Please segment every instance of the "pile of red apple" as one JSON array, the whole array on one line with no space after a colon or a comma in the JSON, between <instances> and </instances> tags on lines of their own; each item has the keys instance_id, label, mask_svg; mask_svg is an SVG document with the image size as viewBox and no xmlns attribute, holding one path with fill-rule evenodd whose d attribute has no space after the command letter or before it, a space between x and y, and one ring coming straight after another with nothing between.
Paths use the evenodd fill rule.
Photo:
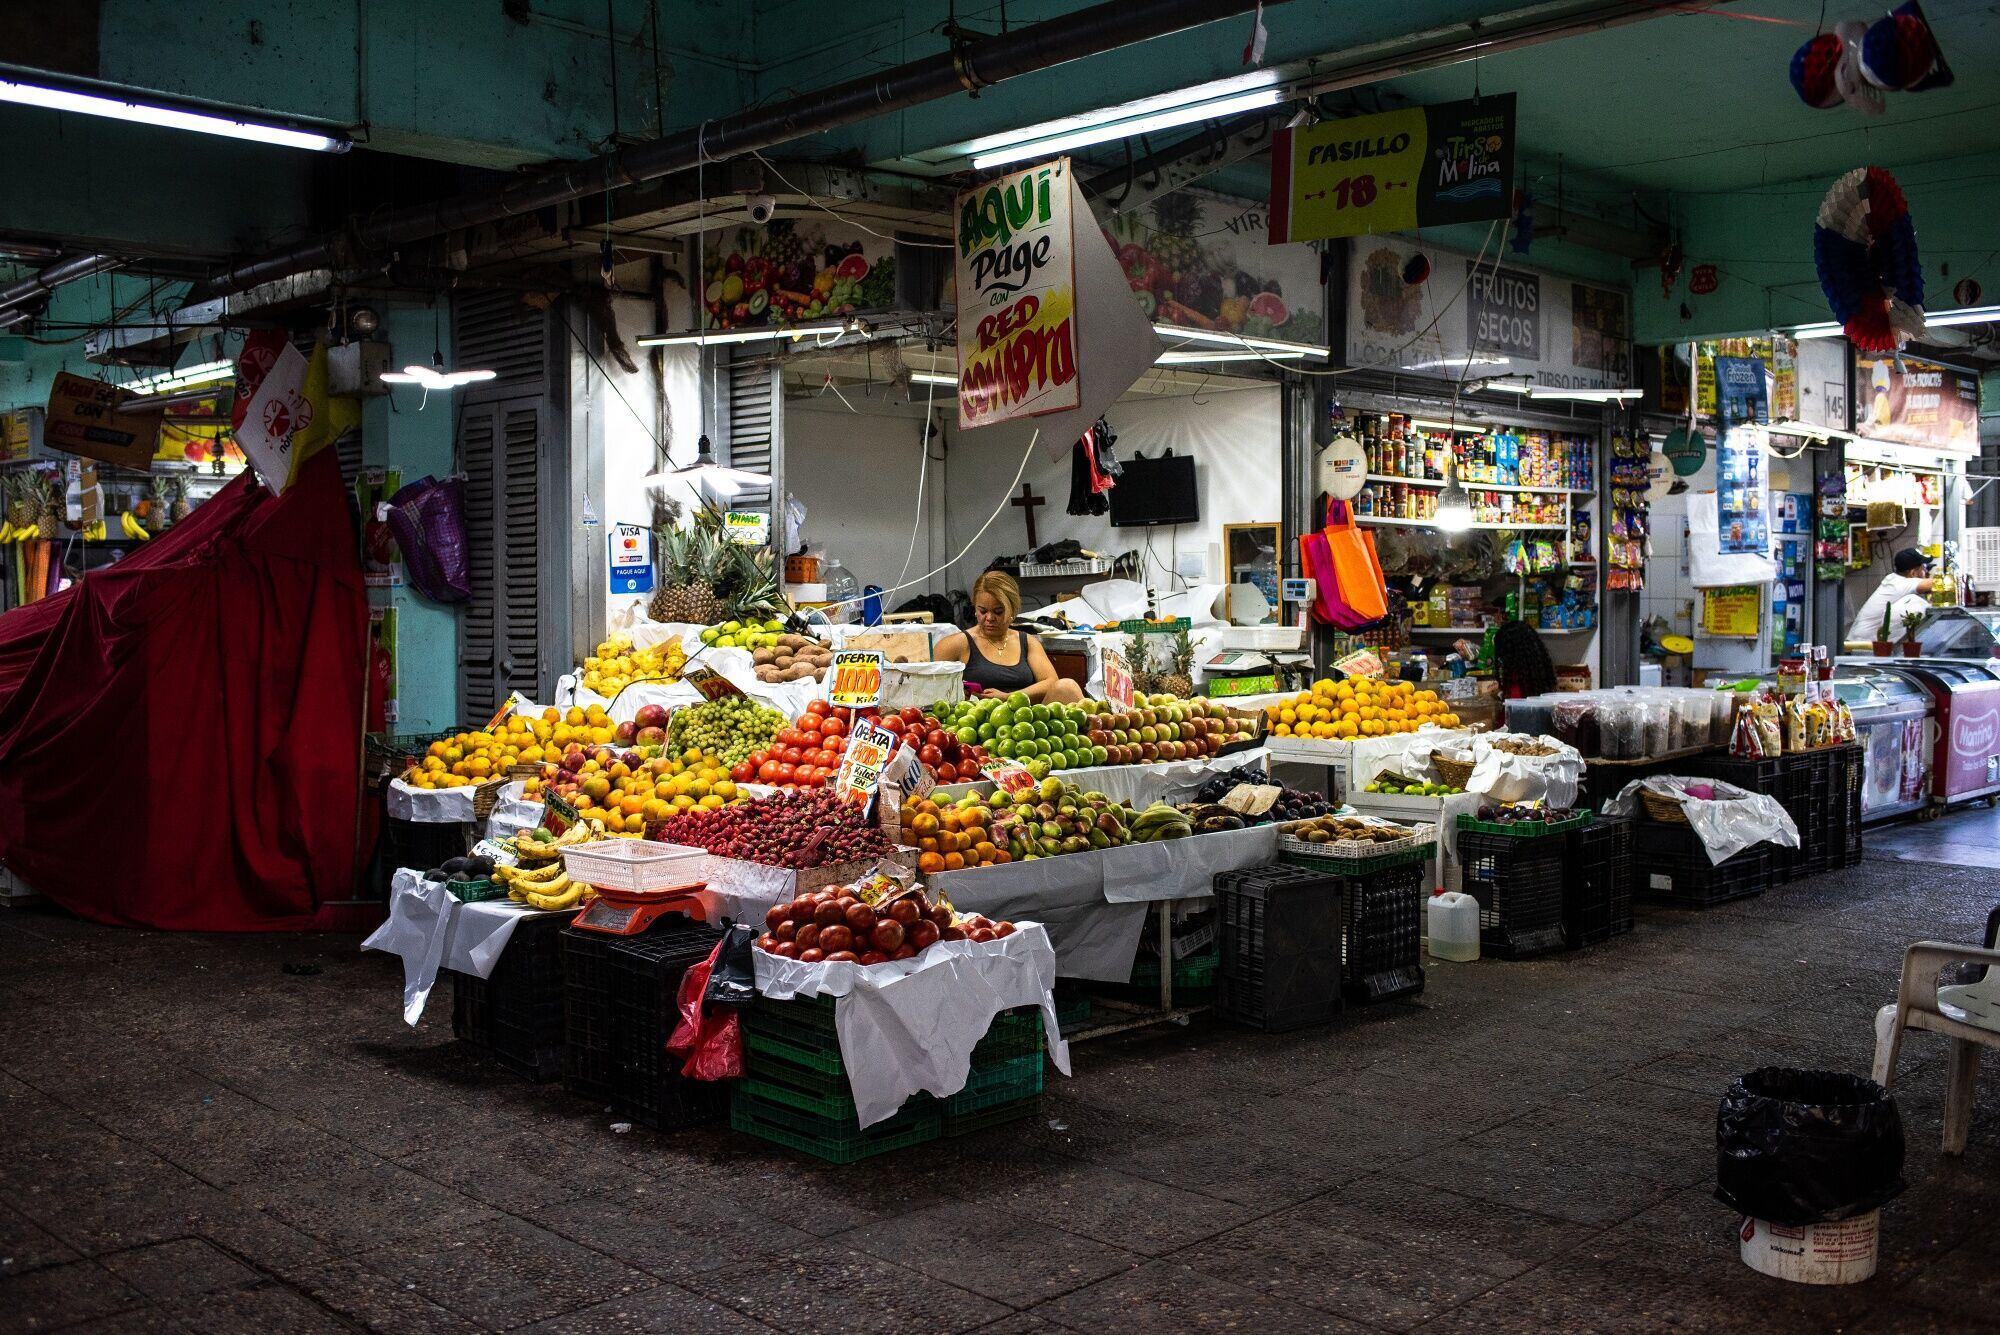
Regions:
<instances>
[{"instance_id":1,"label":"pile of red apple","mask_svg":"<svg viewBox=\"0 0 2000 1335\"><path fill-rule=\"evenodd\" d=\"M911 958L938 941L962 940L989 941L1013 934L1012 922L992 922L979 914L957 919L948 905L930 903L920 888L909 888L872 906L859 899L851 888L842 887L803 895L767 910L764 933L757 941L758 947L772 954L805 962L851 962L866 966Z\"/></svg>"},{"instance_id":2,"label":"pile of red apple","mask_svg":"<svg viewBox=\"0 0 2000 1335\"><path fill-rule=\"evenodd\" d=\"M640 706L633 719L617 723L615 731L616 741L622 745L661 745L666 741L666 728L669 712L665 706L653 703Z\"/></svg>"},{"instance_id":3,"label":"pile of red apple","mask_svg":"<svg viewBox=\"0 0 2000 1335\"><path fill-rule=\"evenodd\" d=\"M879 725L900 736L916 750L919 761L939 785L982 779L981 764L989 757L983 746L962 742L954 731L946 727L936 718L917 708L905 708L899 711L882 713L875 720Z\"/></svg>"},{"instance_id":4,"label":"pile of red apple","mask_svg":"<svg viewBox=\"0 0 2000 1335\"><path fill-rule=\"evenodd\" d=\"M1090 712L1086 737L1091 745L1104 747L1112 765L1200 759L1216 755L1224 746L1247 740L1251 735L1231 719L1208 711L1201 702L1180 702L1162 705L1140 705L1126 712L1108 712L1109 706L1092 700L1084 706Z\"/></svg>"}]
</instances>

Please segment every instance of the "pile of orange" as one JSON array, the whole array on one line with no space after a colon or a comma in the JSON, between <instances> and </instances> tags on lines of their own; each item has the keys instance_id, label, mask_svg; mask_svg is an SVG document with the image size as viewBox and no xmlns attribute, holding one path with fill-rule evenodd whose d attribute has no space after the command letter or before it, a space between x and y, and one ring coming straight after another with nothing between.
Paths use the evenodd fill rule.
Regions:
<instances>
[{"instance_id":1,"label":"pile of orange","mask_svg":"<svg viewBox=\"0 0 2000 1335\"><path fill-rule=\"evenodd\" d=\"M403 776L413 786L432 789L473 786L492 778L505 776L515 765L557 760L571 743L589 746L613 744L616 728L600 706L544 709L538 717L514 713L491 730L467 731L430 744L425 755Z\"/></svg>"},{"instance_id":2,"label":"pile of orange","mask_svg":"<svg viewBox=\"0 0 2000 1335\"><path fill-rule=\"evenodd\" d=\"M906 801L900 812L901 842L919 851L917 870L926 874L1001 864L1012 861L1008 852L994 844L989 833L990 809L980 802L941 805L929 799Z\"/></svg>"},{"instance_id":3,"label":"pile of orange","mask_svg":"<svg viewBox=\"0 0 2000 1335\"><path fill-rule=\"evenodd\" d=\"M1266 712L1272 736L1338 740L1412 732L1427 725L1449 728L1458 726L1459 718L1433 690L1419 688L1410 682L1356 677L1338 681L1322 679L1290 701L1267 706Z\"/></svg>"}]
</instances>

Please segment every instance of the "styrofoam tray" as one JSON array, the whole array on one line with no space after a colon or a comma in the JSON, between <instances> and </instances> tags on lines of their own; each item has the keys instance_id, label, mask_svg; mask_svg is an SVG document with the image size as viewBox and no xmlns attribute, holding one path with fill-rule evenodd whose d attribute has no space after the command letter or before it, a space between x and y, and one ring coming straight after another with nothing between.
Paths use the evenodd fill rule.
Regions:
<instances>
[{"instance_id":1,"label":"styrofoam tray","mask_svg":"<svg viewBox=\"0 0 2000 1335\"><path fill-rule=\"evenodd\" d=\"M600 888L641 891L697 884L703 880L708 855L703 849L646 840L609 839L571 846L562 850L566 872L573 878Z\"/></svg>"}]
</instances>

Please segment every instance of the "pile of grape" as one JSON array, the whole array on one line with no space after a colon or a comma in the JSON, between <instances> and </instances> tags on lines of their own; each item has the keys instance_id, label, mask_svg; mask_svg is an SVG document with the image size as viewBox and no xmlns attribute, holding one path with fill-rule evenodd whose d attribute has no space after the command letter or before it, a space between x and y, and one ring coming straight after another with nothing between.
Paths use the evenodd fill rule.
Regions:
<instances>
[{"instance_id":1,"label":"pile of grape","mask_svg":"<svg viewBox=\"0 0 2000 1335\"><path fill-rule=\"evenodd\" d=\"M675 708L668 722L667 753L678 754L693 749L720 757L726 765L734 765L756 751L767 748L788 719L781 712L739 695Z\"/></svg>"}]
</instances>

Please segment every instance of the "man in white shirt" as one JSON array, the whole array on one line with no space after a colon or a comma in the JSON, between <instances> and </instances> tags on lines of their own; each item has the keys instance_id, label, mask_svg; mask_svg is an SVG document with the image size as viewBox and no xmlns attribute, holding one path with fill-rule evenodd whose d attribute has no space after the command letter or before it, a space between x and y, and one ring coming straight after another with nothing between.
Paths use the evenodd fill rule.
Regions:
<instances>
[{"instance_id":1,"label":"man in white shirt","mask_svg":"<svg viewBox=\"0 0 2000 1335\"><path fill-rule=\"evenodd\" d=\"M1887 575L1862 605L1846 636L1848 644L1865 644L1884 638L1894 641L1904 638L1903 615L1910 611L1924 612L1930 608L1925 596L1935 585L1929 576L1930 560L1917 548L1905 548L1896 553L1893 560L1894 573ZM1890 612L1888 635L1883 635L1884 611Z\"/></svg>"}]
</instances>

